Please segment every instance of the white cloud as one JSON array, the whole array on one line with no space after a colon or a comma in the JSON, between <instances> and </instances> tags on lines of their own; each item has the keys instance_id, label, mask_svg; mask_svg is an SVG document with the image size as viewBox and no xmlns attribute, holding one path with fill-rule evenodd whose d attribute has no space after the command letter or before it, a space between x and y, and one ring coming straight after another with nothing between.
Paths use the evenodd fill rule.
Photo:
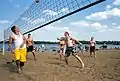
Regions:
<instances>
[{"instance_id":1,"label":"white cloud","mask_svg":"<svg viewBox=\"0 0 120 81\"><path fill-rule=\"evenodd\" d=\"M94 29L98 30L102 29L100 30L104 29L107 29L108 28L107 25L102 25L101 23L97 22L91 23L93 22L89 22L82 20L83 21L73 22L70 24L75 26L82 27L90 27Z\"/></svg>"},{"instance_id":2,"label":"white cloud","mask_svg":"<svg viewBox=\"0 0 120 81\"><path fill-rule=\"evenodd\" d=\"M117 26L116 29L120 29L120 26Z\"/></svg>"},{"instance_id":3,"label":"white cloud","mask_svg":"<svg viewBox=\"0 0 120 81\"><path fill-rule=\"evenodd\" d=\"M69 9L67 8L63 8L59 11L62 12L69 12Z\"/></svg>"},{"instance_id":4,"label":"white cloud","mask_svg":"<svg viewBox=\"0 0 120 81\"><path fill-rule=\"evenodd\" d=\"M120 5L120 0L115 0L113 3L113 5Z\"/></svg>"},{"instance_id":5,"label":"white cloud","mask_svg":"<svg viewBox=\"0 0 120 81\"><path fill-rule=\"evenodd\" d=\"M26 17L22 17L21 19L25 21L29 21L30 19Z\"/></svg>"},{"instance_id":6,"label":"white cloud","mask_svg":"<svg viewBox=\"0 0 120 81\"><path fill-rule=\"evenodd\" d=\"M7 24L11 22L7 20L0 20L0 24Z\"/></svg>"},{"instance_id":7,"label":"white cloud","mask_svg":"<svg viewBox=\"0 0 120 81\"><path fill-rule=\"evenodd\" d=\"M105 29L101 29L103 30L99 30L98 32L104 32L108 30Z\"/></svg>"},{"instance_id":8,"label":"white cloud","mask_svg":"<svg viewBox=\"0 0 120 81\"><path fill-rule=\"evenodd\" d=\"M31 20L31 24L36 24L46 21L42 18L38 18L32 21Z\"/></svg>"},{"instance_id":9,"label":"white cloud","mask_svg":"<svg viewBox=\"0 0 120 81\"><path fill-rule=\"evenodd\" d=\"M63 36L63 33L67 30L69 30L69 27L55 26L51 24L52 25L49 25L40 29L37 30L31 33L32 35L33 37L34 35L34 39L37 40L43 40L46 41L44 40L49 41L57 41L57 37L59 37ZM37 34L37 35L36 36L36 34Z\"/></svg>"},{"instance_id":10,"label":"white cloud","mask_svg":"<svg viewBox=\"0 0 120 81\"><path fill-rule=\"evenodd\" d=\"M88 16L86 16L86 19L93 20L98 20L107 19L107 12L96 12L98 13L94 13Z\"/></svg>"},{"instance_id":11,"label":"white cloud","mask_svg":"<svg viewBox=\"0 0 120 81\"><path fill-rule=\"evenodd\" d=\"M68 13L69 12L69 8L63 8L58 11L54 11L49 9L43 11L44 14L51 16L55 16L59 14L60 13Z\"/></svg>"},{"instance_id":12,"label":"white cloud","mask_svg":"<svg viewBox=\"0 0 120 81\"><path fill-rule=\"evenodd\" d=\"M120 13L119 15L120 11L120 9L119 8L115 8L113 9L108 13L112 16L116 16L120 17Z\"/></svg>"},{"instance_id":13,"label":"white cloud","mask_svg":"<svg viewBox=\"0 0 120 81\"><path fill-rule=\"evenodd\" d=\"M113 9L101 12L97 12L92 14L88 16L86 16L86 19L93 20L102 20L107 19L111 17L120 17L120 13L119 15L120 11L120 9L118 8L113 8Z\"/></svg>"},{"instance_id":14,"label":"white cloud","mask_svg":"<svg viewBox=\"0 0 120 81\"><path fill-rule=\"evenodd\" d=\"M113 22L112 24L113 26L117 25L117 24Z\"/></svg>"},{"instance_id":15,"label":"white cloud","mask_svg":"<svg viewBox=\"0 0 120 81\"><path fill-rule=\"evenodd\" d=\"M58 13L54 11L50 10L44 10L43 13L47 15L53 16L58 15Z\"/></svg>"},{"instance_id":16,"label":"white cloud","mask_svg":"<svg viewBox=\"0 0 120 81\"><path fill-rule=\"evenodd\" d=\"M50 25L45 27L44 26L43 30L48 31L62 31L69 30L69 28L67 27L62 27L56 26L58 27Z\"/></svg>"},{"instance_id":17,"label":"white cloud","mask_svg":"<svg viewBox=\"0 0 120 81\"><path fill-rule=\"evenodd\" d=\"M103 25L98 22L97 22L90 24L90 26L98 30L103 29L109 28L106 26L108 25Z\"/></svg>"},{"instance_id":18,"label":"white cloud","mask_svg":"<svg viewBox=\"0 0 120 81\"><path fill-rule=\"evenodd\" d=\"M89 22L82 20L83 21L73 22L72 21L71 25L80 26L89 26Z\"/></svg>"},{"instance_id":19,"label":"white cloud","mask_svg":"<svg viewBox=\"0 0 120 81\"><path fill-rule=\"evenodd\" d=\"M107 5L106 8L108 10L112 8L112 6L111 5Z\"/></svg>"}]
</instances>

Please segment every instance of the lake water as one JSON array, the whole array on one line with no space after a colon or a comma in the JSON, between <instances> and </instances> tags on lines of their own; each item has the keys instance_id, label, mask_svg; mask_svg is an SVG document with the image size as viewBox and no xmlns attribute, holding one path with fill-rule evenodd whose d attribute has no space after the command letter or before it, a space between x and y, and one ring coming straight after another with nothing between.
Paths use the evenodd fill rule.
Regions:
<instances>
[{"instance_id":1,"label":"lake water","mask_svg":"<svg viewBox=\"0 0 120 81\"><path fill-rule=\"evenodd\" d=\"M46 49L50 50L55 49L59 49L59 44L44 44L45 48ZM109 45L111 44L107 45L107 47L108 49L118 47L116 48L120 48L120 45L111 45L113 44ZM42 47L40 46L43 44L35 44L35 46L37 49ZM9 46L8 44L5 44L5 48L6 50L10 47ZM99 46L97 43L96 48L99 49L102 45L99 44ZM82 44L84 45L81 47L86 47L84 46L88 44ZM2 44L0 44L0 48L2 48ZM14 45L13 46L14 48Z\"/></svg>"}]
</instances>

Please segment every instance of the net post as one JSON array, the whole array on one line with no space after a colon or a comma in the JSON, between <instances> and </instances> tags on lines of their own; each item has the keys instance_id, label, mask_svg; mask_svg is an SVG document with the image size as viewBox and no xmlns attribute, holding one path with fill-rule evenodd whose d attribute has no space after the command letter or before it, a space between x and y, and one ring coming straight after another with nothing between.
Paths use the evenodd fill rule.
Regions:
<instances>
[{"instance_id":1,"label":"net post","mask_svg":"<svg viewBox=\"0 0 120 81\"><path fill-rule=\"evenodd\" d=\"M3 28L3 37L2 35L3 39L3 46L2 51L2 55L5 55L5 30Z\"/></svg>"}]
</instances>

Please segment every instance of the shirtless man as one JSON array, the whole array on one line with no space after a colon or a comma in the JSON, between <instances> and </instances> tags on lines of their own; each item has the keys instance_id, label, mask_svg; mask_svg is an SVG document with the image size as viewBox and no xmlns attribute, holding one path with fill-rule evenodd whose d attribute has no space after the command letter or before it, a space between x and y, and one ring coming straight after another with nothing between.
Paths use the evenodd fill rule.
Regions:
<instances>
[{"instance_id":1,"label":"shirtless man","mask_svg":"<svg viewBox=\"0 0 120 81\"><path fill-rule=\"evenodd\" d=\"M68 58L70 55L71 53L76 59L77 57L77 60L81 63L82 67L83 68L84 68L84 64L80 57L76 54L74 54L74 48L73 41L76 41L78 43L80 42L75 39L71 37L70 36L68 32L66 32L64 33L65 37L66 48L65 55L65 61L68 66Z\"/></svg>"},{"instance_id":2,"label":"shirtless man","mask_svg":"<svg viewBox=\"0 0 120 81\"><path fill-rule=\"evenodd\" d=\"M27 45L27 52L32 52L35 62L36 60L34 47L34 43L32 37L31 39L31 34L28 34L28 38L26 39Z\"/></svg>"},{"instance_id":3,"label":"shirtless man","mask_svg":"<svg viewBox=\"0 0 120 81\"><path fill-rule=\"evenodd\" d=\"M96 57L95 50L96 43L93 36L92 38L91 36L91 40L89 41L90 51L90 55L91 57L93 52L94 53L94 57Z\"/></svg>"}]
</instances>

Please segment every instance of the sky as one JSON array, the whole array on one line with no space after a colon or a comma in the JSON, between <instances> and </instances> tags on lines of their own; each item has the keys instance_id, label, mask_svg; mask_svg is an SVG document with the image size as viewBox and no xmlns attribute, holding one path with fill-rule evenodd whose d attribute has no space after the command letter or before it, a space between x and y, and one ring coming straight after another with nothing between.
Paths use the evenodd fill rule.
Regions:
<instances>
[{"instance_id":1,"label":"sky","mask_svg":"<svg viewBox=\"0 0 120 81\"><path fill-rule=\"evenodd\" d=\"M65 18L47 26L37 30L33 32L31 32L32 36L34 40L47 41L57 41L57 37L62 37L65 31L69 31L70 33L70 35L79 40L90 40L90 37L93 36L94 36L95 40L104 41L104 40L109 41L107 40L119 41L120 39L119 34L120 36L120 22L119 24L120 18L120 0L106 0L106 1L96 5L92 7L85 10L79 12L66 18ZM34 0L1 0L0 6L1 4L0 11L0 29L1 27L0 34L0 41L2 38L2 33L3 29L5 29L11 26L11 25L26 9L32 4Z\"/></svg>"}]
</instances>

